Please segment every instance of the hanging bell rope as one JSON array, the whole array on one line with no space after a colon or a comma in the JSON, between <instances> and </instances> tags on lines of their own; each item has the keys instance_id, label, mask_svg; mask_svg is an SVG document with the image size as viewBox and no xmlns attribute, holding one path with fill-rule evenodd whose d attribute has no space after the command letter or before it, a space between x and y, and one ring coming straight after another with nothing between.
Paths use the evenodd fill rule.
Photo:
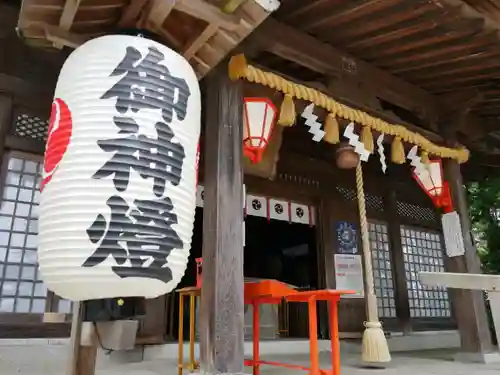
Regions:
<instances>
[{"instance_id":1,"label":"hanging bell rope","mask_svg":"<svg viewBox=\"0 0 500 375\"><path fill-rule=\"evenodd\" d=\"M292 99L305 100L311 102L340 118L356 123L367 129L365 146L371 147L373 152L373 139L369 142L368 132L374 131L395 137L393 142L392 149L395 153L392 158L394 162L401 163L405 162L403 142L419 146L421 150L429 154L444 158L454 159L461 164L469 159L469 151L465 148L449 148L437 145L433 143L420 134L412 132L402 125L395 125L374 117L364 112L340 103L320 91L289 81L274 73L267 72L248 64L244 56L240 54L232 57L229 63L229 77L233 80L244 79L250 82L260 84L279 91L285 95L282 109L283 125L290 126L292 114L296 114Z\"/></svg>"},{"instance_id":2,"label":"hanging bell rope","mask_svg":"<svg viewBox=\"0 0 500 375\"><path fill-rule=\"evenodd\" d=\"M360 220L360 227L364 262L366 299L367 307L367 322L364 323L365 327L362 342L362 361L366 363L385 363L390 362L391 358L386 338L383 331L381 323L379 322L377 306L377 298L375 294L372 263L372 256L370 248L364 189L361 161L359 161L356 167L356 180L357 196Z\"/></svg>"}]
</instances>

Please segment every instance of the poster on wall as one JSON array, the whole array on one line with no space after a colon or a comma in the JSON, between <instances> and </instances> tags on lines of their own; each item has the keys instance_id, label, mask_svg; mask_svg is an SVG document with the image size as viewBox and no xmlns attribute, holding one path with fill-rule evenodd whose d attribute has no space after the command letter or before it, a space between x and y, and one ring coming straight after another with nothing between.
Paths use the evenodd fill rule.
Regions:
<instances>
[{"instance_id":1,"label":"poster on wall","mask_svg":"<svg viewBox=\"0 0 500 375\"><path fill-rule=\"evenodd\" d=\"M357 254L358 252L357 235L356 224L343 221L337 222L335 227L337 243L338 253L345 254Z\"/></svg>"},{"instance_id":2,"label":"poster on wall","mask_svg":"<svg viewBox=\"0 0 500 375\"><path fill-rule=\"evenodd\" d=\"M342 296L342 298L364 298L363 270L362 267L361 255L334 254L336 290L353 290L357 292L356 294Z\"/></svg>"}]
</instances>

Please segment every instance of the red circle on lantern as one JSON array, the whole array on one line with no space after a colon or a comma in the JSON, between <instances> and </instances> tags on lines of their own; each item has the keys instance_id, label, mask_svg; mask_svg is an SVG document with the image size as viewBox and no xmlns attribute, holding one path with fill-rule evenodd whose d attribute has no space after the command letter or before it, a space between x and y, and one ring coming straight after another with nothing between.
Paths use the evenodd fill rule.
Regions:
<instances>
[{"instance_id":1,"label":"red circle on lantern","mask_svg":"<svg viewBox=\"0 0 500 375\"><path fill-rule=\"evenodd\" d=\"M43 179L41 185L41 191L49 183L65 153L68 147L72 133L72 118L70 109L62 99L57 98L52 102L52 107L48 132L48 136L44 159L44 168Z\"/></svg>"}]
</instances>

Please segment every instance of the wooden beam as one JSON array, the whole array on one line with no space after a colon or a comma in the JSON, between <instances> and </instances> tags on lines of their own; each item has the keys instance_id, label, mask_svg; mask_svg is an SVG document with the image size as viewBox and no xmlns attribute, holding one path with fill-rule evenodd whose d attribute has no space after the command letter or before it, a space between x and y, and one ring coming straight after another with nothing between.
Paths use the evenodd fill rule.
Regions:
<instances>
[{"instance_id":1,"label":"wooden beam","mask_svg":"<svg viewBox=\"0 0 500 375\"><path fill-rule=\"evenodd\" d=\"M59 23L59 28L63 31L70 31L71 27L73 23L79 7L82 1L83 0L66 0L64 4L63 12L62 12ZM61 49L66 45L60 43L56 41L54 43L54 47Z\"/></svg>"},{"instance_id":2,"label":"wooden beam","mask_svg":"<svg viewBox=\"0 0 500 375\"><path fill-rule=\"evenodd\" d=\"M225 13L230 14L235 12L246 0L223 0L221 4L220 5L221 10Z\"/></svg>"},{"instance_id":3,"label":"wooden beam","mask_svg":"<svg viewBox=\"0 0 500 375\"><path fill-rule=\"evenodd\" d=\"M181 53L187 60L191 59L202 46L218 31L219 27L217 24L208 24L204 30L201 34L195 36L187 45L186 49Z\"/></svg>"},{"instance_id":4,"label":"wooden beam","mask_svg":"<svg viewBox=\"0 0 500 375\"><path fill-rule=\"evenodd\" d=\"M66 0L64 4L63 12L62 13L59 24L59 27L65 30L70 30L79 7L82 1L83 0Z\"/></svg>"},{"instance_id":5,"label":"wooden beam","mask_svg":"<svg viewBox=\"0 0 500 375\"><path fill-rule=\"evenodd\" d=\"M71 330L70 343L70 357L68 363L67 375L95 375L95 371L97 356L97 342L94 331L91 334L91 346L82 346L82 318L84 302L73 302Z\"/></svg>"},{"instance_id":6,"label":"wooden beam","mask_svg":"<svg viewBox=\"0 0 500 375\"><path fill-rule=\"evenodd\" d=\"M74 33L68 31L61 28L49 25L45 25L45 33L46 39L52 42L60 48L65 46L73 48L76 48L91 38L87 37L84 37Z\"/></svg>"},{"instance_id":7,"label":"wooden beam","mask_svg":"<svg viewBox=\"0 0 500 375\"><path fill-rule=\"evenodd\" d=\"M391 264L393 277L395 294L396 314L401 329L405 334L412 331L408 289L406 282L406 273L401 234L401 224L397 210L397 199L395 185L396 176L390 174L391 170L389 168L389 177L386 181L386 184L389 188L384 199L385 214L388 227Z\"/></svg>"},{"instance_id":8,"label":"wooden beam","mask_svg":"<svg viewBox=\"0 0 500 375\"><path fill-rule=\"evenodd\" d=\"M3 172L5 167L2 163L7 160L4 157L6 146L6 139L11 129L12 123L13 102L11 97L7 95L1 94L0 97L0 175L4 176L2 172ZM3 194L4 182L3 180L0 180L0 194Z\"/></svg>"},{"instance_id":9,"label":"wooden beam","mask_svg":"<svg viewBox=\"0 0 500 375\"><path fill-rule=\"evenodd\" d=\"M241 82L231 82L227 74L226 64L222 64L205 78L206 85L205 96L206 119L205 144L204 152L205 158L204 180L205 198L203 228L203 283L200 316L201 373L210 374L244 374L244 305L243 296L244 290L243 267L243 192L242 141L243 124L242 113L243 94Z\"/></svg>"},{"instance_id":10,"label":"wooden beam","mask_svg":"<svg viewBox=\"0 0 500 375\"><path fill-rule=\"evenodd\" d=\"M164 22L176 5L177 0L153 0L153 2L151 5L148 16L148 22L154 26L161 29Z\"/></svg>"},{"instance_id":11,"label":"wooden beam","mask_svg":"<svg viewBox=\"0 0 500 375\"><path fill-rule=\"evenodd\" d=\"M201 19L209 23L214 23L219 25L225 29L232 31L236 29L240 26L240 18L235 15L223 13L218 7L203 0L178 0L175 9L188 14L196 18Z\"/></svg>"},{"instance_id":12,"label":"wooden beam","mask_svg":"<svg viewBox=\"0 0 500 375\"><path fill-rule=\"evenodd\" d=\"M450 109L454 110L459 109L463 112L470 112L471 108L484 98L484 94L477 89L468 89L464 90L454 91L440 97L441 102L444 104L445 110Z\"/></svg>"},{"instance_id":13,"label":"wooden beam","mask_svg":"<svg viewBox=\"0 0 500 375\"><path fill-rule=\"evenodd\" d=\"M439 6L449 9L451 8L460 9L461 14L464 18L473 19L482 19L484 22L483 29L490 31L494 31L500 40L500 24L495 20L489 17L482 12L479 11L472 7L462 0L433 0L434 2L439 3L438 7Z\"/></svg>"},{"instance_id":14,"label":"wooden beam","mask_svg":"<svg viewBox=\"0 0 500 375\"><path fill-rule=\"evenodd\" d=\"M130 4L123 12L118 23L118 27L122 28L125 27L130 27L135 26L140 17L141 13L149 0L131 0Z\"/></svg>"},{"instance_id":15,"label":"wooden beam","mask_svg":"<svg viewBox=\"0 0 500 375\"><path fill-rule=\"evenodd\" d=\"M381 98L420 115L424 118L431 119L437 112L438 106L434 97L425 91L365 62L339 50L332 46L294 28L279 22L270 17L254 32L267 43L267 50L285 59L294 61L316 72L329 76L349 75L358 82L365 84L367 88L373 90Z\"/></svg>"}]
</instances>

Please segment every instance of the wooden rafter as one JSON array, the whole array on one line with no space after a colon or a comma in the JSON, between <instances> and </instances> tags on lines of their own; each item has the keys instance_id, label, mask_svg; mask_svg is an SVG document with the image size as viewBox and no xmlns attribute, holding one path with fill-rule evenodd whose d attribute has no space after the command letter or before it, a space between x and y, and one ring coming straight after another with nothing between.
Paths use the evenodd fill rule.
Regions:
<instances>
[{"instance_id":1,"label":"wooden rafter","mask_svg":"<svg viewBox=\"0 0 500 375\"><path fill-rule=\"evenodd\" d=\"M60 19L59 23L59 27L61 31L70 31L71 27L73 23L79 7L82 1L83 0L66 0ZM60 49L64 47L64 43L55 42L53 46Z\"/></svg>"},{"instance_id":2,"label":"wooden rafter","mask_svg":"<svg viewBox=\"0 0 500 375\"><path fill-rule=\"evenodd\" d=\"M161 28L165 20L169 15L176 5L177 0L152 0L152 4L150 8L148 18L148 22L155 27Z\"/></svg>"},{"instance_id":3,"label":"wooden rafter","mask_svg":"<svg viewBox=\"0 0 500 375\"><path fill-rule=\"evenodd\" d=\"M415 112L427 111L426 117L430 118L437 113L437 106L433 97L427 92L367 63L318 40L313 37L294 28L269 18L254 33L255 37L261 38L267 50L287 60L294 61L312 70L327 76L342 76L346 75L363 84L368 84L377 91L378 96L388 101Z\"/></svg>"},{"instance_id":4,"label":"wooden rafter","mask_svg":"<svg viewBox=\"0 0 500 375\"><path fill-rule=\"evenodd\" d=\"M128 7L124 10L118 22L118 27L130 27L136 24L137 20L139 19L140 15L146 4L149 0L132 0Z\"/></svg>"},{"instance_id":5,"label":"wooden rafter","mask_svg":"<svg viewBox=\"0 0 500 375\"><path fill-rule=\"evenodd\" d=\"M257 39L264 50L271 52L284 59L295 62L314 71L329 77L346 77L353 82L363 86L365 90L372 90L378 97L415 113L429 125L436 135L439 131L437 122L444 106L448 106L451 111L456 103L443 102L440 98L381 69L341 51L330 45L322 42L309 35L269 17L250 37ZM469 113L460 131L467 137L463 140L479 139L489 132L481 127L490 128L489 122L479 118ZM346 69L346 62L355 66L353 70Z\"/></svg>"},{"instance_id":6,"label":"wooden rafter","mask_svg":"<svg viewBox=\"0 0 500 375\"><path fill-rule=\"evenodd\" d=\"M195 36L192 41L188 42L187 47L183 52L183 56L187 59L191 59L202 46L218 31L219 27L217 24L208 24L200 35Z\"/></svg>"},{"instance_id":7,"label":"wooden rafter","mask_svg":"<svg viewBox=\"0 0 500 375\"><path fill-rule=\"evenodd\" d=\"M82 44L89 39L83 36L78 35L57 27L49 25L45 25L44 29L45 33L45 37L56 46L60 46L59 48L66 46L73 48L77 48L78 46Z\"/></svg>"},{"instance_id":8,"label":"wooden rafter","mask_svg":"<svg viewBox=\"0 0 500 375\"><path fill-rule=\"evenodd\" d=\"M235 12L243 3L243 2L247 0L223 0L220 6L221 10L226 13L230 14Z\"/></svg>"},{"instance_id":9,"label":"wooden rafter","mask_svg":"<svg viewBox=\"0 0 500 375\"><path fill-rule=\"evenodd\" d=\"M268 17L278 3L274 0L269 3L275 7L269 10L265 2L261 5L260 0L245 0L237 7L236 1L190 0L112 0L101 4L95 1L71 0L59 0L55 3L44 0L30 0L24 2L18 22L19 32L23 34L26 41L39 46L51 46L59 48L66 46L74 48L89 39L125 28L142 28L150 31L156 35L160 41L184 55L193 66L200 79L213 68L263 21ZM232 13L224 13L224 6L231 7L230 11L237 10Z\"/></svg>"},{"instance_id":10,"label":"wooden rafter","mask_svg":"<svg viewBox=\"0 0 500 375\"><path fill-rule=\"evenodd\" d=\"M196 18L201 19L209 23L219 24L224 29L232 31L236 29L240 24L240 18L235 15L227 14L223 13L218 7L203 0L178 0L175 9L190 15Z\"/></svg>"}]
</instances>

